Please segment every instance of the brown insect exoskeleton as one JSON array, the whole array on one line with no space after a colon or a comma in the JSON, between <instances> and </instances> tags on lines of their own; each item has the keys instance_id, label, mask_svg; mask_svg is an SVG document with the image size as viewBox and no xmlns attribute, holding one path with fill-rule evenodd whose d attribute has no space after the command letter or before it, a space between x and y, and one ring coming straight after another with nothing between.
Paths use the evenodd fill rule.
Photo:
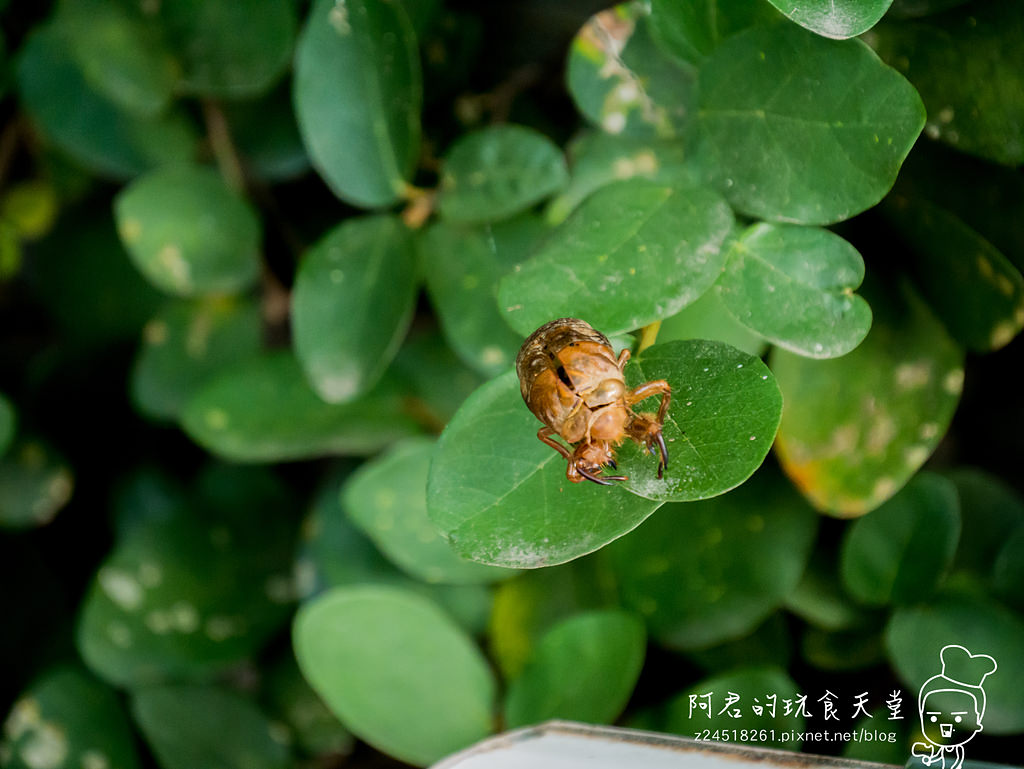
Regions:
<instances>
[{"instance_id":1,"label":"brown insect exoskeleton","mask_svg":"<svg viewBox=\"0 0 1024 769\"><path fill-rule=\"evenodd\" d=\"M662 477L668 458L662 429L672 390L665 380L650 381L630 390L626 386L623 371L631 353L626 349L616 358L608 339L584 321L573 318L561 318L541 326L523 344L517 356L516 367L523 398L530 410L545 426L538 431L538 438L568 459L567 478L575 484L585 479L604 485L626 480L626 476L601 475L603 467L616 468L614 448L628 436L651 453L659 452L658 478ZM663 395L656 415L634 413L630 406L656 394ZM572 451L553 438L556 434L573 447Z\"/></svg>"}]
</instances>

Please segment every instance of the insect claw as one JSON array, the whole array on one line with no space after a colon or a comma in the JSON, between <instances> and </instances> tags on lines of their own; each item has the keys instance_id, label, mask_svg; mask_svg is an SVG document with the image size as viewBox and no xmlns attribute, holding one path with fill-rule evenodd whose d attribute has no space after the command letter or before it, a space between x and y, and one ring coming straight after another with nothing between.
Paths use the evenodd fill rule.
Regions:
<instances>
[{"instance_id":1,"label":"insect claw","mask_svg":"<svg viewBox=\"0 0 1024 769\"><path fill-rule=\"evenodd\" d=\"M577 471L585 478L598 484L608 486L612 485L611 481L613 478L606 479L590 473L582 468L577 466Z\"/></svg>"},{"instance_id":2,"label":"insect claw","mask_svg":"<svg viewBox=\"0 0 1024 769\"><path fill-rule=\"evenodd\" d=\"M607 463L607 466L611 467L613 470L617 469L617 465L616 461L612 458L610 458Z\"/></svg>"},{"instance_id":3,"label":"insect claw","mask_svg":"<svg viewBox=\"0 0 1024 769\"><path fill-rule=\"evenodd\" d=\"M656 435L656 439L658 444L661 456L659 466L659 479L661 476L661 470L667 469L668 457L667 449L664 438L660 430Z\"/></svg>"}]
</instances>

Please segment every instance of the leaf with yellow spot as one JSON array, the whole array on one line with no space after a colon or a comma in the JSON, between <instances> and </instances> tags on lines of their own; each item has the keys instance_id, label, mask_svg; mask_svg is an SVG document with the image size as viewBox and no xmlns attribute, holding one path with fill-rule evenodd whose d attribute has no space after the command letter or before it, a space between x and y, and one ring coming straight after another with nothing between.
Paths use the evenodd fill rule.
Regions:
<instances>
[{"instance_id":1,"label":"leaf with yellow spot","mask_svg":"<svg viewBox=\"0 0 1024 769\"><path fill-rule=\"evenodd\" d=\"M71 469L63 459L48 446L34 438L26 436L15 440L0 461L0 528L27 528L47 524L70 499L73 487L73 477Z\"/></svg>"},{"instance_id":2,"label":"leaf with yellow spot","mask_svg":"<svg viewBox=\"0 0 1024 769\"><path fill-rule=\"evenodd\" d=\"M258 275L260 264L260 222L250 206L228 187L214 170L196 166L174 166L155 171L136 180L117 195L114 206L119 234L135 265L155 286L169 293L184 296L238 292L250 286Z\"/></svg>"},{"instance_id":3,"label":"leaf with yellow spot","mask_svg":"<svg viewBox=\"0 0 1024 769\"><path fill-rule=\"evenodd\" d=\"M174 301L166 305L143 329L141 345L132 370L131 391L134 404L143 414L160 419L177 419L188 401L209 378L227 366L255 354L262 346L262 322L258 305L251 300L228 297L214 297L198 300Z\"/></svg>"},{"instance_id":4,"label":"leaf with yellow spot","mask_svg":"<svg viewBox=\"0 0 1024 769\"><path fill-rule=\"evenodd\" d=\"M647 28L646 10L641 2L621 3L597 14L589 19L578 33L570 49L567 78L569 91L578 108L590 121L610 134L621 134L643 138L678 138L682 136L691 113L695 77L693 69L662 52L654 43Z\"/></svg>"},{"instance_id":5,"label":"leaf with yellow spot","mask_svg":"<svg viewBox=\"0 0 1024 769\"><path fill-rule=\"evenodd\" d=\"M783 393L785 405L775 450L785 471L815 508L834 516L851 517L871 511L898 491L930 456L947 429L960 396L963 380L963 352L905 280L887 290L869 283L868 297L875 314L873 328L857 349L841 358L813 361L776 348L769 360Z\"/></svg>"},{"instance_id":6,"label":"leaf with yellow spot","mask_svg":"<svg viewBox=\"0 0 1024 769\"><path fill-rule=\"evenodd\" d=\"M140 765L131 725L117 692L97 680L78 665L66 665L47 670L29 686L12 706L3 727L4 738L0 743L0 756L5 756L4 769L41 769L63 767L137 769Z\"/></svg>"}]
</instances>

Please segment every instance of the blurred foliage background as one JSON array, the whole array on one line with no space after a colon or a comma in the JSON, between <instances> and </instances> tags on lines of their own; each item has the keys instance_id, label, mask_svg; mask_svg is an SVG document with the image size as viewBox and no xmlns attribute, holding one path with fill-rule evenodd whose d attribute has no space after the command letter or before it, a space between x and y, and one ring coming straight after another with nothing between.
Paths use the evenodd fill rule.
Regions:
<instances>
[{"instance_id":1,"label":"blurred foliage background","mask_svg":"<svg viewBox=\"0 0 1024 769\"><path fill-rule=\"evenodd\" d=\"M0 767L244 767L424 765L498 730L560 717L693 735L698 729L777 729L769 745L905 764L918 733L915 694L948 642L996 657L983 733L968 746L969 758L1013 763L1024 724L1024 502L1020 499L1024 427L1019 381L1024 298L1020 163L1024 160L1024 3L989 0L846 0L831 17L820 4L651 0L608 9L595 1L67 0L29 4L0 0L0 715ZM569 487L508 372L522 338L545 319L582 315L622 346L656 330L657 342L626 372L631 384L664 375L673 384L672 471L662 484L636 447L621 448L626 488ZM801 743L776 735L821 724L825 694L836 694L843 727L896 732L895 742ZM810 718L752 706L807 694ZM694 711L690 695L712 692L715 712ZM721 711L727 691L741 694L741 715ZM901 694L903 720L889 720L892 693Z\"/></svg>"}]
</instances>

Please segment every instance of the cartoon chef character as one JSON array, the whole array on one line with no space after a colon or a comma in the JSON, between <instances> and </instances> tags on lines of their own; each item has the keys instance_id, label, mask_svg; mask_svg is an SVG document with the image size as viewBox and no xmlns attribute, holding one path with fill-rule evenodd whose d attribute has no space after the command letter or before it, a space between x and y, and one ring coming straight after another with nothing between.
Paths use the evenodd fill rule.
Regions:
<instances>
[{"instance_id":1,"label":"cartoon chef character","mask_svg":"<svg viewBox=\"0 0 1024 769\"><path fill-rule=\"evenodd\" d=\"M927 742L916 742L912 748L913 755L920 758L926 766L934 766L938 769L960 769L964 760L964 745L983 729L982 720L987 702L982 682L997 669L997 663L990 655L972 654L963 646L951 644L942 648L940 655L942 670L923 684L919 694L918 703L923 735Z\"/></svg>"}]
</instances>

